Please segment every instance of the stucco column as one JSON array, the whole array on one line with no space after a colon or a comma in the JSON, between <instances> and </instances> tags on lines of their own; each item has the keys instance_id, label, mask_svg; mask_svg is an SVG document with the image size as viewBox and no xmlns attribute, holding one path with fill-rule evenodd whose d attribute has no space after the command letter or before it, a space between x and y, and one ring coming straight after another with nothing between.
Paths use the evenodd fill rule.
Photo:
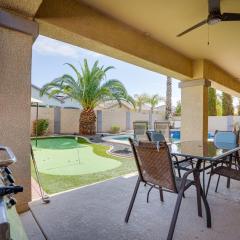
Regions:
<instances>
[{"instance_id":1,"label":"stucco column","mask_svg":"<svg viewBox=\"0 0 240 240\"><path fill-rule=\"evenodd\" d=\"M9 28L0 27L0 107L0 144L8 146L13 150L17 158L17 163L11 166L16 183L24 187L24 192L16 195L17 201L17 208L20 212L28 209L28 202L31 201L31 182L30 159L30 121L31 89L31 62L33 38L30 34L23 33L24 29L26 25L16 24L15 17L13 17L13 21L10 21ZM19 27L21 31L10 29L12 22L17 29ZM22 20L25 22L29 20Z\"/></svg>"},{"instance_id":2,"label":"stucco column","mask_svg":"<svg viewBox=\"0 0 240 240\"><path fill-rule=\"evenodd\" d=\"M200 80L188 81L180 83L179 86L181 89L181 101L182 105L181 122L181 141L193 141L191 140L207 141L208 135L208 87L212 84L207 80L202 79Z\"/></svg>"}]
</instances>

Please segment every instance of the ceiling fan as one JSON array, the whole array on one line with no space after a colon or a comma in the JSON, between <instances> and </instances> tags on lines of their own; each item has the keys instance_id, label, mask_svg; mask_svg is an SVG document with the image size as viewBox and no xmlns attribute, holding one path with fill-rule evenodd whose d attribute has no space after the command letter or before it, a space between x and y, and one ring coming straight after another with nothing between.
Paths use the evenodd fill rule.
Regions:
<instances>
[{"instance_id":1,"label":"ceiling fan","mask_svg":"<svg viewBox=\"0 0 240 240\"><path fill-rule=\"evenodd\" d=\"M220 0L208 0L208 15L207 19L204 20L191 27L177 35L177 37L180 37L193 30L200 27L205 24L211 25L216 24L222 21L240 21L240 13L225 13L221 14L220 5Z\"/></svg>"}]
</instances>

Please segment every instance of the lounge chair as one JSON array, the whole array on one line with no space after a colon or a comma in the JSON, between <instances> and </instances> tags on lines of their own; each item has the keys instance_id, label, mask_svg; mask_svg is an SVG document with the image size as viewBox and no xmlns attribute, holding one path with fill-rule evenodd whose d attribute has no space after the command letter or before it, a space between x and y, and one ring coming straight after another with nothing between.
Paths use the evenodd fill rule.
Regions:
<instances>
[{"instance_id":1,"label":"lounge chair","mask_svg":"<svg viewBox=\"0 0 240 240\"><path fill-rule=\"evenodd\" d=\"M146 121L137 121L133 122L134 138L136 140L147 140L148 138L146 133L148 130L148 122Z\"/></svg>"},{"instance_id":2,"label":"lounge chair","mask_svg":"<svg viewBox=\"0 0 240 240\"><path fill-rule=\"evenodd\" d=\"M157 132L161 132L163 135L166 141L169 142L170 140L170 122L168 121L155 121L154 124L154 130Z\"/></svg>"}]
</instances>

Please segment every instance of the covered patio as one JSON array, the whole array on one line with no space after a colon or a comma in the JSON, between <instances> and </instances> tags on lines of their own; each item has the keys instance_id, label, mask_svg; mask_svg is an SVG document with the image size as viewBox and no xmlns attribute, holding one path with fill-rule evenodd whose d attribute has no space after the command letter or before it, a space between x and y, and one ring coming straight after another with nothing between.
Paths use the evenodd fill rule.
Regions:
<instances>
[{"instance_id":1,"label":"covered patio","mask_svg":"<svg viewBox=\"0 0 240 240\"><path fill-rule=\"evenodd\" d=\"M152 192L150 204L146 204L146 188L142 187L138 197L129 224L124 224L124 217L134 186L135 178L119 178L52 196L53 203L44 206L39 202L31 202L31 175L29 139L30 135L31 67L32 45L39 34L95 51L180 80L182 99L182 112L181 141L206 141L208 133L208 90L210 86L236 96L240 93L240 76L239 65L240 39L239 22L224 22L211 26L206 25L180 38L175 36L189 27L206 18L208 11L208 1L195 1L185 0L161 1L133 0L128 2L99 0L26 0L20 1L0 0L0 71L1 75L0 100L0 143L10 147L19 161L12 167L16 182L24 187L24 192L17 196L17 210L24 213L22 219L31 239L41 239L39 226L48 239L166 239L170 220L173 212L172 204L176 197L166 193L166 201L160 204L158 192ZM217 195L211 188L208 198L212 213L213 229L207 229L204 220L197 217L194 192L190 190L183 202L176 229L175 239L239 239L239 183L233 182L229 191L222 182ZM221 8L223 12L240 12L240 1L221 0ZM31 227L37 220L38 224Z\"/></svg>"},{"instance_id":2,"label":"covered patio","mask_svg":"<svg viewBox=\"0 0 240 240\"><path fill-rule=\"evenodd\" d=\"M136 176L125 176L99 183L56 195L51 197L52 203L47 205L37 201L30 203L31 212L23 213L21 217L27 232L31 239L36 240L51 239L78 239L91 240L95 239L116 240L120 240L136 239L140 240L149 239L153 240L166 239L176 199L176 195L169 193L164 193L165 202L161 203L159 199L159 192L156 190L152 191L149 203L146 202L148 188L141 184L128 225L123 221L127 210L131 195L137 179ZM230 190L226 188L226 180L222 179L218 193L214 192L215 184L212 184L208 198L212 214L212 229L207 229L205 214L202 219L197 216L197 212L196 193L194 187L190 188L186 193L186 197L183 201L174 235L174 239L181 240L206 239L212 240L216 239L221 240L229 239L236 240L240 238L239 224L240 218L239 211L240 187L238 182L232 182ZM39 226L36 224L35 220L38 222ZM43 231L44 235L40 232Z\"/></svg>"}]
</instances>

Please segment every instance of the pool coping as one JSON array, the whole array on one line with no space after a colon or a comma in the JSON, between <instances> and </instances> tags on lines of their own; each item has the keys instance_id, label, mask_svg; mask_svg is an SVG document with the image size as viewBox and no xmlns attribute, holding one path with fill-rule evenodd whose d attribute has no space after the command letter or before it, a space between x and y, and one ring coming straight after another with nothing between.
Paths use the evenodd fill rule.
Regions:
<instances>
[{"instance_id":1,"label":"pool coping","mask_svg":"<svg viewBox=\"0 0 240 240\"><path fill-rule=\"evenodd\" d=\"M102 137L102 140L109 143L116 143L128 146L130 146L130 143L128 141L118 140L111 138L114 136L127 136L130 134L117 134L119 135L114 135Z\"/></svg>"}]
</instances>

